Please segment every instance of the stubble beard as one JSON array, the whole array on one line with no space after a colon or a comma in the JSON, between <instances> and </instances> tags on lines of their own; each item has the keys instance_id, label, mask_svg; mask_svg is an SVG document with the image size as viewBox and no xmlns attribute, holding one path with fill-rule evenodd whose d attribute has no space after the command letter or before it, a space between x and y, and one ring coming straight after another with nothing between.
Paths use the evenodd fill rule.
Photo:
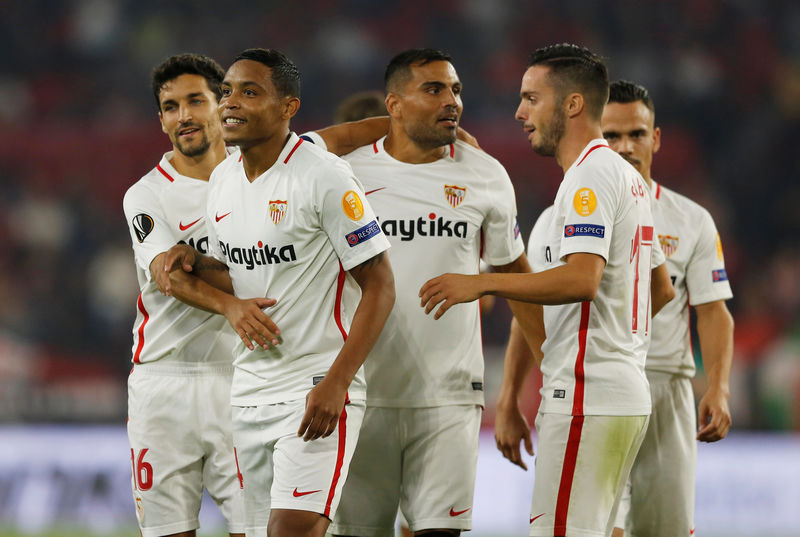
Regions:
<instances>
[{"instance_id":1,"label":"stubble beard","mask_svg":"<svg viewBox=\"0 0 800 537\"><path fill-rule=\"evenodd\" d=\"M204 154L210 149L210 143L205 131L201 140L195 145L185 145L178 139L175 144L178 150L186 157L196 157Z\"/></svg>"},{"instance_id":2,"label":"stubble beard","mask_svg":"<svg viewBox=\"0 0 800 537\"><path fill-rule=\"evenodd\" d=\"M566 119L565 114L560 110L560 106L555 108L551 117L550 125L545 128L536 129L540 132L541 141L537 144L531 146L536 153L542 156L549 157L555 156L558 145L565 132L566 124Z\"/></svg>"},{"instance_id":3,"label":"stubble beard","mask_svg":"<svg viewBox=\"0 0 800 537\"><path fill-rule=\"evenodd\" d=\"M452 130L448 129L444 130L429 126L420 124L416 124L406 129L407 136L418 146L424 149L433 149L454 143L457 138L457 128Z\"/></svg>"}]
</instances>

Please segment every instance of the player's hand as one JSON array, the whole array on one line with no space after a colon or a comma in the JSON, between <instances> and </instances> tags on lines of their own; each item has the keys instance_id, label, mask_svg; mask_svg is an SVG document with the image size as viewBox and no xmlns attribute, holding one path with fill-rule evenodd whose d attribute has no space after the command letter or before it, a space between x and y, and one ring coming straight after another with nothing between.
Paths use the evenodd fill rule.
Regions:
<instances>
[{"instance_id":1,"label":"player's hand","mask_svg":"<svg viewBox=\"0 0 800 537\"><path fill-rule=\"evenodd\" d=\"M335 430L343 410L346 398L346 387L338 386L326 376L307 394L305 412L298 431L298 437L302 436L304 441L308 441L329 436Z\"/></svg>"},{"instance_id":2,"label":"player's hand","mask_svg":"<svg viewBox=\"0 0 800 537\"><path fill-rule=\"evenodd\" d=\"M504 410L498 407L495 419L495 438L497 447L504 457L514 464L521 467L524 471L528 469L522 458L520 448L520 443L523 442L527 453L532 456L534 454L531 436L531 429L527 420L517 406Z\"/></svg>"},{"instance_id":3,"label":"player's hand","mask_svg":"<svg viewBox=\"0 0 800 537\"><path fill-rule=\"evenodd\" d=\"M438 304L442 303L434 315L434 319L439 319L452 305L477 300L483 294L479 283L479 276L447 273L432 279L425 283L420 290L421 306L425 308L426 315L430 313Z\"/></svg>"},{"instance_id":4,"label":"player's hand","mask_svg":"<svg viewBox=\"0 0 800 537\"><path fill-rule=\"evenodd\" d=\"M260 298L240 299L230 295L228 301L224 304L222 313L248 349L254 350L254 342L266 350L269 349L269 343L276 347L279 343L278 338L280 331L273 321L262 309L272 306L276 303L276 299L266 298Z\"/></svg>"},{"instance_id":5,"label":"player's hand","mask_svg":"<svg viewBox=\"0 0 800 537\"><path fill-rule=\"evenodd\" d=\"M171 290L170 273L175 270L181 269L187 272L192 272L195 261L195 249L187 244L177 244L169 249L167 252L159 255L163 255L163 270L155 270L155 280L158 287L162 294L167 295L171 295Z\"/></svg>"},{"instance_id":6,"label":"player's hand","mask_svg":"<svg viewBox=\"0 0 800 537\"><path fill-rule=\"evenodd\" d=\"M698 422L699 430L697 436L697 440L705 442L714 442L725 438L731 426L731 417L729 408L727 395L718 390L711 389L701 398L698 409Z\"/></svg>"}]
</instances>

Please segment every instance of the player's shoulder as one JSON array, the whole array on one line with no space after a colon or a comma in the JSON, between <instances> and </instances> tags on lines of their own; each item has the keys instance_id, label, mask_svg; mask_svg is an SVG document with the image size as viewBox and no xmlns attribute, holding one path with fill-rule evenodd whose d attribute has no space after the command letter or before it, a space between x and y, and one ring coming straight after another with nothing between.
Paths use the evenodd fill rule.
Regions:
<instances>
[{"instance_id":1,"label":"player's shoulder","mask_svg":"<svg viewBox=\"0 0 800 537\"><path fill-rule=\"evenodd\" d=\"M639 176L638 171L628 162L612 149L606 145L598 144L592 147L588 147L568 170L565 176L565 181L575 181L584 186L591 183L600 186L605 185L611 188L628 187L629 181Z\"/></svg>"},{"instance_id":2,"label":"player's shoulder","mask_svg":"<svg viewBox=\"0 0 800 537\"><path fill-rule=\"evenodd\" d=\"M461 140L457 140L453 145L453 153L452 157L455 162L465 164L481 172L500 172L507 174L503 165L495 158L488 153L469 144Z\"/></svg>"},{"instance_id":3,"label":"player's shoulder","mask_svg":"<svg viewBox=\"0 0 800 537\"><path fill-rule=\"evenodd\" d=\"M363 162L372 159L377 158L380 154L377 148L377 142L372 142L356 149L351 152L341 156L341 158L350 163L359 162Z\"/></svg>"},{"instance_id":4,"label":"player's shoulder","mask_svg":"<svg viewBox=\"0 0 800 537\"><path fill-rule=\"evenodd\" d=\"M706 217L710 217L709 211L701 205L688 197L662 185L656 182L656 189L652 194L658 204L664 205L668 205L684 215L690 215Z\"/></svg>"},{"instance_id":5,"label":"player's shoulder","mask_svg":"<svg viewBox=\"0 0 800 537\"><path fill-rule=\"evenodd\" d=\"M170 175L169 172L162 167L163 159L160 162L128 188L123 198L123 205L127 207L129 204L151 199L159 196L162 191L169 187L174 180Z\"/></svg>"},{"instance_id":6,"label":"player's shoulder","mask_svg":"<svg viewBox=\"0 0 800 537\"><path fill-rule=\"evenodd\" d=\"M352 176L353 172L350 166L345 160L310 142L301 138L284 159L283 164L287 166L292 173L312 181L316 179L333 175L343 175Z\"/></svg>"}]
</instances>

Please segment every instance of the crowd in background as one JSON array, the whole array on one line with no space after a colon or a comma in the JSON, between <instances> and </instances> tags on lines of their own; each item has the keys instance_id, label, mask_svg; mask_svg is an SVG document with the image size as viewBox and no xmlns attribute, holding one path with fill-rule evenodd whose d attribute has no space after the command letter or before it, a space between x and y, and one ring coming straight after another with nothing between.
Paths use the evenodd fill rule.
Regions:
<instances>
[{"instance_id":1,"label":"crowd in background","mask_svg":"<svg viewBox=\"0 0 800 537\"><path fill-rule=\"evenodd\" d=\"M337 102L357 90L381 89L384 64L399 50L428 45L451 52L464 87L464 125L506 167L516 187L521 228L526 239L536 217L553 199L562 172L552 161L535 156L513 114L528 53L541 45L565 41L586 45L606 58L612 79L626 78L647 86L656 102L656 124L662 128L662 148L653 161L655 179L708 207L719 227L734 298L729 304L736 321L732 401L734 428L800 429L800 170L796 145L800 132L800 4L793 1L720 0L560 2L458 0L394 2L311 0L302 3L181 1L77 0L3 2L0 26L0 176L0 372L0 421L96 420L120 421L125 415L125 380L131 363L131 332L138 289L121 201L126 188L154 166L171 144L161 131L149 82L150 70L169 54L191 51L214 56L225 68L237 52L252 45L281 49L298 64L303 74L302 107L292 126L300 132L329 124ZM504 345L510 314L502 304L482 322L486 346Z\"/></svg>"}]
</instances>

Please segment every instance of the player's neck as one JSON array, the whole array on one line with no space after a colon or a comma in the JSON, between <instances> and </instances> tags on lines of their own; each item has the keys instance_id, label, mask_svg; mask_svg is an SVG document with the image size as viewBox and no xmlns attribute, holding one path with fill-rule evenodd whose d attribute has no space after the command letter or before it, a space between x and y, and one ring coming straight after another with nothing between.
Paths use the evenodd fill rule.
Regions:
<instances>
[{"instance_id":1,"label":"player's neck","mask_svg":"<svg viewBox=\"0 0 800 537\"><path fill-rule=\"evenodd\" d=\"M183 154L177 148L173 147L173 155L169 162L180 175L204 181L208 181L212 172L217 165L225 159L226 155L225 146L224 142L220 139L217 143L211 145L207 151L201 155L191 157Z\"/></svg>"},{"instance_id":2,"label":"player's neck","mask_svg":"<svg viewBox=\"0 0 800 537\"><path fill-rule=\"evenodd\" d=\"M650 172L650 170L646 170L646 173L642 175L646 182L648 187L648 189L652 189L652 178Z\"/></svg>"},{"instance_id":3,"label":"player's neck","mask_svg":"<svg viewBox=\"0 0 800 537\"><path fill-rule=\"evenodd\" d=\"M602 131L599 125L580 123L569 125L558 145L555 156L558 163L565 173L577 159L581 153L591 141L598 138L602 138Z\"/></svg>"},{"instance_id":4,"label":"player's neck","mask_svg":"<svg viewBox=\"0 0 800 537\"><path fill-rule=\"evenodd\" d=\"M399 133L394 130L395 126L393 125L388 134L384 143L384 147L387 153L395 159L399 161L411 164L420 164L434 162L445 156L447 151L447 146L438 146L434 148L423 148L415 143L404 133Z\"/></svg>"},{"instance_id":5,"label":"player's neck","mask_svg":"<svg viewBox=\"0 0 800 537\"><path fill-rule=\"evenodd\" d=\"M250 146L240 146L243 159L242 160L245 173L248 180L252 182L267 171L274 165L290 137L291 133L287 127L285 130L281 130L276 134L261 142Z\"/></svg>"}]
</instances>

